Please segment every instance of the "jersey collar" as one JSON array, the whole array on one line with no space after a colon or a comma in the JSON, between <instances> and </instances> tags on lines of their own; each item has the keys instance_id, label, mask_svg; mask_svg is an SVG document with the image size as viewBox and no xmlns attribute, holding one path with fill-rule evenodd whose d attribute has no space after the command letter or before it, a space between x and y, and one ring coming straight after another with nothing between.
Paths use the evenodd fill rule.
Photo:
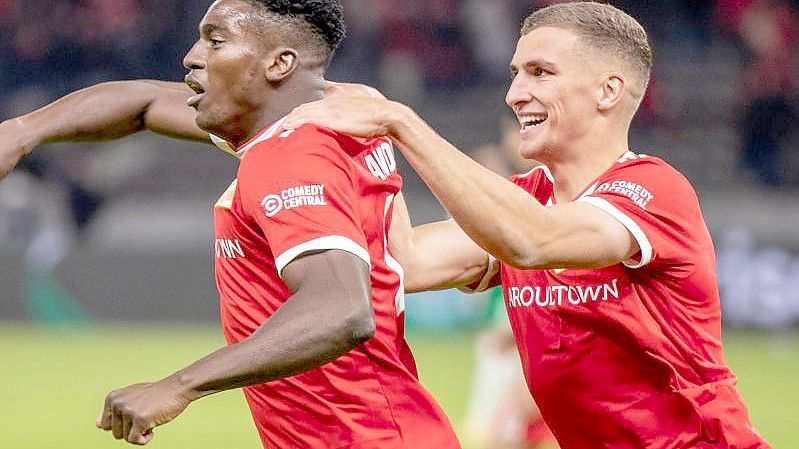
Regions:
<instances>
[{"instance_id":1,"label":"jersey collar","mask_svg":"<svg viewBox=\"0 0 799 449\"><path fill-rule=\"evenodd\" d=\"M213 134L209 134L211 141L219 148L223 151L230 154L239 159L241 159L247 151L257 144L269 139L275 135L286 118L286 116L284 116L265 129L254 136L238 148L236 148L231 144L225 140Z\"/></svg>"}]
</instances>

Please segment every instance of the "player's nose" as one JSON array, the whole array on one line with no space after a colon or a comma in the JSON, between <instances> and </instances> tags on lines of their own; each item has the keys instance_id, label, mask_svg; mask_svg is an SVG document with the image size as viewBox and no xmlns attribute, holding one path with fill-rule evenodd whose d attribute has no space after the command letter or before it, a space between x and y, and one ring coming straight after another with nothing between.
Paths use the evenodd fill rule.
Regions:
<instances>
[{"instance_id":1,"label":"player's nose","mask_svg":"<svg viewBox=\"0 0 799 449\"><path fill-rule=\"evenodd\" d=\"M183 65L186 69L191 70L201 69L204 68L204 60L202 57L201 41L198 40L191 48L185 56L183 60Z\"/></svg>"},{"instance_id":2,"label":"player's nose","mask_svg":"<svg viewBox=\"0 0 799 449\"><path fill-rule=\"evenodd\" d=\"M510 86L506 95L505 101L508 106L512 108L522 105L525 103L532 101L532 94L526 84L523 80L523 76L516 76L512 81Z\"/></svg>"}]
</instances>

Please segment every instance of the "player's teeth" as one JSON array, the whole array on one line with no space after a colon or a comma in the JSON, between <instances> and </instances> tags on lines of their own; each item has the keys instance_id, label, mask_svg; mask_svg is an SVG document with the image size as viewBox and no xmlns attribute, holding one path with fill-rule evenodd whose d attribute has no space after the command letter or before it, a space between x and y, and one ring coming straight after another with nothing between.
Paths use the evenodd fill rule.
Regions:
<instances>
[{"instance_id":1,"label":"player's teeth","mask_svg":"<svg viewBox=\"0 0 799 449\"><path fill-rule=\"evenodd\" d=\"M543 117L530 118L529 120L526 120L522 122L522 127L525 128L532 126L536 126L539 125L545 121L547 117L543 115Z\"/></svg>"}]
</instances>

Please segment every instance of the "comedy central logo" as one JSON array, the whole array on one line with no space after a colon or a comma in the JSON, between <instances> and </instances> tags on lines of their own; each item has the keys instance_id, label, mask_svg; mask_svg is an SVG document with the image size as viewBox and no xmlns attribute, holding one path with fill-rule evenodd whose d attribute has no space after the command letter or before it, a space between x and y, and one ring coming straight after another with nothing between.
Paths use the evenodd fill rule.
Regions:
<instances>
[{"instance_id":1,"label":"comedy central logo","mask_svg":"<svg viewBox=\"0 0 799 449\"><path fill-rule=\"evenodd\" d=\"M271 218L282 210L287 210L305 206L323 206L328 205L325 196L325 186L320 184L314 184L312 185L307 185L291 187L283 190L278 194L271 194L264 197L261 204L264 208L266 216Z\"/></svg>"},{"instance_id":2,"label":"comedy central logo","mask_svg":"<svg viewBox=\"0 0 799 449\"><path fill-rule=\"evenodd\" d=\"M264 208L266 216L271 218L279 212L283 207L283 202L280 196L273 194L269 194L262 200L261 204Z\"/></svg>"}]
</instances>

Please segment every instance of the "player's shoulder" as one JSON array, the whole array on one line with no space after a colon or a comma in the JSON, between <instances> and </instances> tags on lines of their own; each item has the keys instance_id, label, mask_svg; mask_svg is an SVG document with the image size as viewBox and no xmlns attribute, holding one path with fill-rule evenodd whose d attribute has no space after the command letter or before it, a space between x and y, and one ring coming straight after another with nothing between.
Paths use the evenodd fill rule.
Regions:
<instances>
[{"instance_id":1,"label":"player's shoulder","mask_svg":"<svg viewBox=\"0 0 799 449\"><path fill-rule=\"evenodd\" d=\"M627 197L644 209L655 207L673 209L677 204L681 210L692 211L696 209L688 205L698 205L698 197L693 187L687 178L678 170L661 158L637 153L629 152L624 155L606 172L601 176L590 190L590 196L607 194Z\"/></svg>"},{"instance_id":2,"label":"player's shoulder","mask_svg":"<svg viewBox=\"0 0 799 449\"><path fill-rule=\"evenodd\" d=\"M252 150L262 151L274 148L278 148L282 150L290 149L302 152L311 152L322 149L340 149L339 139L334 131L311 124L306 124L294 129L281 129L276 132L269 139L262 142L255 146Z\"/></svg>"},{"instance_id":3,"label":"player's shoulder","mask_svg":"<svg viewBox=\"0 0 799 449\"><path fill-rule=\"evenodd\" d=\"M618 159L612 168L608 171L604 177L616 179L626 176L631 177L644 182L658 184L666 184L674 188L681 186L692 188L690 182L685 175L662 158L642 153L637 153L628 151Z\"/></svg>"},{"instance_id":4,"label":"player's shoulder","mask_svg":"<svg viewBox=\"0 0 799 449\"><path fill-rule=\"evenodd\" d=\"M312 124L305 124L295 129L282 129L269 139L262 142L255 146L251 151L262 152L268 152L275 150L282 152L290 152L295 156L310 154L321 154L331 157L352 157L364 152L370 148L391 140L383 137L371 138L360 138L338 132L331 129Z\"/></svg>"},{"instance_id":5,"label":"player's shoulder","mask_svg":"<svg viewBox=\"0 0 799 449\"><path fill-rule=\"evenodd\" d=\"M263 165L285 168L292 164L304 165L310 161L325 162L336 164L349 160L338 136L334 131L311 124L307 124L295 129L278 129L267 138L255 142L246 152L242 158L242 166Z\"/></svg>"}]
</instances>

